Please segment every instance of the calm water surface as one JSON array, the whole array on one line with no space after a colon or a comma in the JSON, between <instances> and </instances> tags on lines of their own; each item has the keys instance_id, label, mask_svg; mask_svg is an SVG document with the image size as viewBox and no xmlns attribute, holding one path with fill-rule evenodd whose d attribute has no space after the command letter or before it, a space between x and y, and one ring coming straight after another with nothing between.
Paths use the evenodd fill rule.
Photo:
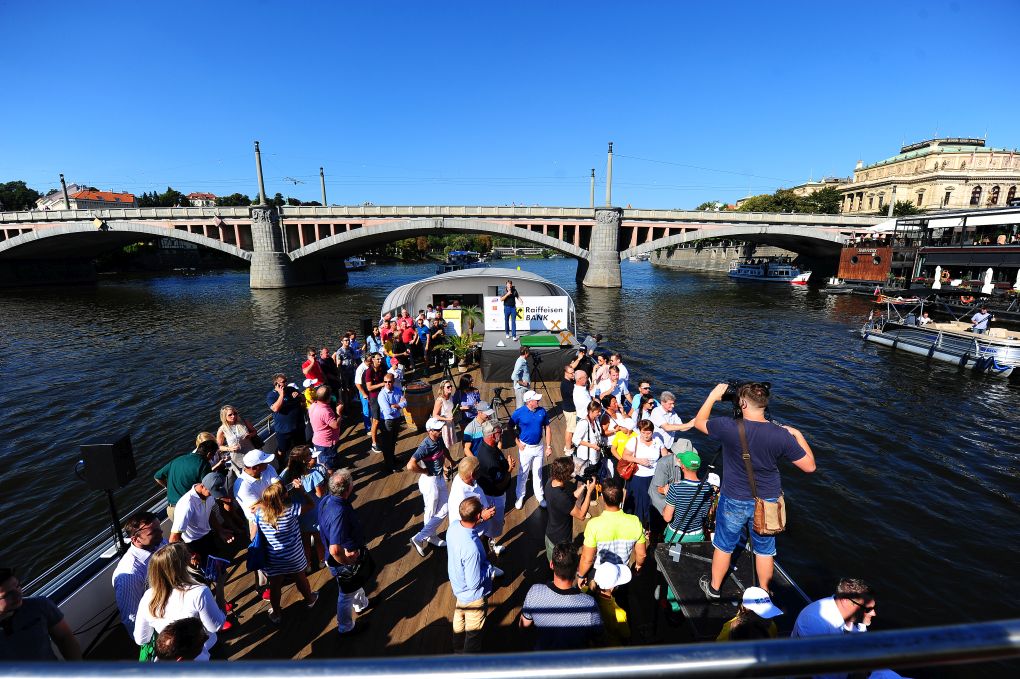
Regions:
<instances>
[{"instance_id":1,"label":"calm water surface","mask_svg":"<svg viewBox=\"0 0 1020 679\"><path fill-rule=\"evenodd\" d=\"M820 470L811 476L785 467L784 485L790 508L790 528L779 541L780 561L812 597L826 596L840 576L863 576L879 590L879 615L873 629L1016 616L1020 590L1015 576L1020 555L1020 449L1015 431L1020 394L1000 380L982 378L864 343L854 333L872 306L864 298L828 297L812 290L729 281L724 275L670 271L624 262L624 290L587 290L575 285L573 261L521 261L520 265L562 284L576 299L580 328L600 330L611 346L622 350L633 377L651 377L655 388L677 392L681 416L691 418L713 385L730 378L768 379L773 383L772 417L800 428L814 448ZM249 291L247 272L116 280L79 288L0 291L1 376L7 388L0 392L3 533L0 555L30 577L106 526L105 496L87 491L72 471L82 439L131 432L139 478L116 496L123 509L152 494L151 473L172 456L190 450L197 431L216 429L219 406L230 402L254 421L264 416L270 374L279 370L297 378L304 345L325 340L334 344L339 332L374 314L392 287L432 274L432 266L378 265L352 275L349 288ZM704 436L692 431L694 443L709 458L716 449Z\"/></svg>"}]
</instances>

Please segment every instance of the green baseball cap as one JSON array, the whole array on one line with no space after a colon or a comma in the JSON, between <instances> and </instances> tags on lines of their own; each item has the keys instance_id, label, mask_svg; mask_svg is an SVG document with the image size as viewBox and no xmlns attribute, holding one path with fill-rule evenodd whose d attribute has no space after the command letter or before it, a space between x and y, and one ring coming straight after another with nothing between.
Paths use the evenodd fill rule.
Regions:
<instances>
[{"instance_id":1,"label":"green baseball cap","mask_svg":"<svg viewBox=\"0 0 1020 679\"><path fill-rule=\"evenodd\" d=\"M692 470L696 470L700 469L701 459L697 452L693 450L688 450L676 454L676 457L684 467Z\"/></svg>"}]
</instances>

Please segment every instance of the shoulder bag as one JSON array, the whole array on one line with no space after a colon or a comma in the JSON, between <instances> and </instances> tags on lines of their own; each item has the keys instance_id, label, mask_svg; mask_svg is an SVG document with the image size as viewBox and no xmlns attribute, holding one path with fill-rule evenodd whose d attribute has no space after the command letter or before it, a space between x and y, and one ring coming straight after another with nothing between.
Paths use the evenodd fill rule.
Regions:
<instances>
[{"instance_id":1,"label":"shoulder bag","mask_svg":"<svg viewBox=\"0 0 1020 679\"><path fill-rule=\"evenodd\" d=\"M258 524L258 518L259 514L257 511L255 518L256 532L247 549L246 568L248 572L263 570L268 565L269 555L269 547L267 539L261 528Z\"/></svg>"},{"instance_id":2,"label":"shoulder bag","mask_svg":"<svg viewBox=\"0 0 1020 679\"><path fill-rule=\"evenodd\" d=\"M775 535L784 531L786 526L786 513L785 500L781 492L777 502L772 502L758 497L747 441L745 425L743 419L737 419L737 426L742 448L742 456L755 505L753 530L760 535L767 536Z\"/></svg>"}]
</instances>

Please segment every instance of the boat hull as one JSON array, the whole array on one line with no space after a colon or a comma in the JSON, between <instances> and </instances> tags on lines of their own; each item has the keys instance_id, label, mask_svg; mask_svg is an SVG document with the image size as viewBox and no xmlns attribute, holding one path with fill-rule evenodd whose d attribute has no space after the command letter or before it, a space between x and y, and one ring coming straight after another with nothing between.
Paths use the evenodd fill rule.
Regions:
<instances>
[{"instance_id":1,"label":"boat hull","mask_svg":"<svg viewBox=\"0 0 1020 679\"><path fill-rule=\"evenodd\" d=\"M804 272L792 277L782 276L772 276L768 277L764 276L743 274L735 271L730 271L728 274L730 278L741 280L748 280L771 283L782 283L794 285L807 285L812 272Z\"/></svg>"},{"instance_id":2,"label":"boat hull","mask_svg":"<svg viewBox=\"0 0 1020 679\"><path fill-rule=\"evenodd\" d=\"M1000 377L1010 377L1020 362L1020 342L1000 341L975 335L969 337L959 333L942 332L921 327L887 323L882 329L865 327L861 332L863 339L880 345L956 365L961 368Z\"/></svg>"}]
</instances>

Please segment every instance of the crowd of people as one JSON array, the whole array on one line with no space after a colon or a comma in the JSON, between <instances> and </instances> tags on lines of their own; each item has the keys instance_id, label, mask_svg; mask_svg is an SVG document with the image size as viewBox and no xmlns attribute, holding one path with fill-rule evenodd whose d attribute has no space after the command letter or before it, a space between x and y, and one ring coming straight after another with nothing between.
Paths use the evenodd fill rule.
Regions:
<instances>
[{"instance_id":1,"label":"crowd of people","mask_svg":"<svg viewBox=\"0 0 1020 679\"><path fill-rule=\"evenodd\" d=\"M442 379L420 441L404 463L394 451L407 403L402 379L416 365L427 374L442 310L421 311L415 319L404 309L395 318L385 315L362 345L353 331L342 336L339 349L309 347L302 365L302 385L275 374L265 398L276 440L276 453L265 452L259 431L234 405L221 408L219 430L198 434L193 451L172 459L154 473L155 482L166 488L170 529L165 540L158 516L144 512L129 517L123 527L130 544L112 576L121 623L140 648L140 658L208 660L219 635L232 626L233 610L225 595L225 575L240 551L254 541L266 555L255 574L272 625L282 623L281 588L293 582L309 609L319 601L307 577L325 566L338 585L337 634L355 634L377 569L360 516L351 501L355 483L347 453L341 450L345 416L358 423L345 436L363 436L390 472L415 474L423 508L422 526L409 540L415 553L444 549L455 606L450 615L455 652L480 652L489 599L504 571L498 567L508 504L521 511L528 496L528 484L546 519L544 540L551 579L528 588L518 623L535 631L535 649L570 649L631 643L628 613L635 604L631 581L647 567L654 543L713 542L712 565L699 584L707 601L720 599L733 552L748 539L753 547L757 586L744 590L738 612L720 631L720 640L776 637L775 617L783 613L770 598L777 538L754 530L755 501L778 502L782 497L779 462L784 459L804 473L816 470L812 449L800 431L768 420L769 384L717 385L691 420L683 421L670 390L653 395L651 381L633 379L620 353L605 354L584 345L564 370L558 405L548 410L530 380L527 346L522 348L511 378L518 407L502 422L467 374L457 384ZM794 624L794 637L864 631L875 614L875 593L859 579L840 581L834 595L805 607ZM15 616L40 618L65 659L80 657L80 650L56 607L44 600L22 599L13 570L0 570L0 625ZM693 429L720 443L725 474L706 476L702 458L690 439L679 436ZM564 417L563 441L553 440L552 414ZM713 417L714 406L727 399L735 412ZM15 652L13 643L0 635L0 658ZM667 597L677 607L677 592Z\"/></svg>"}]
</instances>

